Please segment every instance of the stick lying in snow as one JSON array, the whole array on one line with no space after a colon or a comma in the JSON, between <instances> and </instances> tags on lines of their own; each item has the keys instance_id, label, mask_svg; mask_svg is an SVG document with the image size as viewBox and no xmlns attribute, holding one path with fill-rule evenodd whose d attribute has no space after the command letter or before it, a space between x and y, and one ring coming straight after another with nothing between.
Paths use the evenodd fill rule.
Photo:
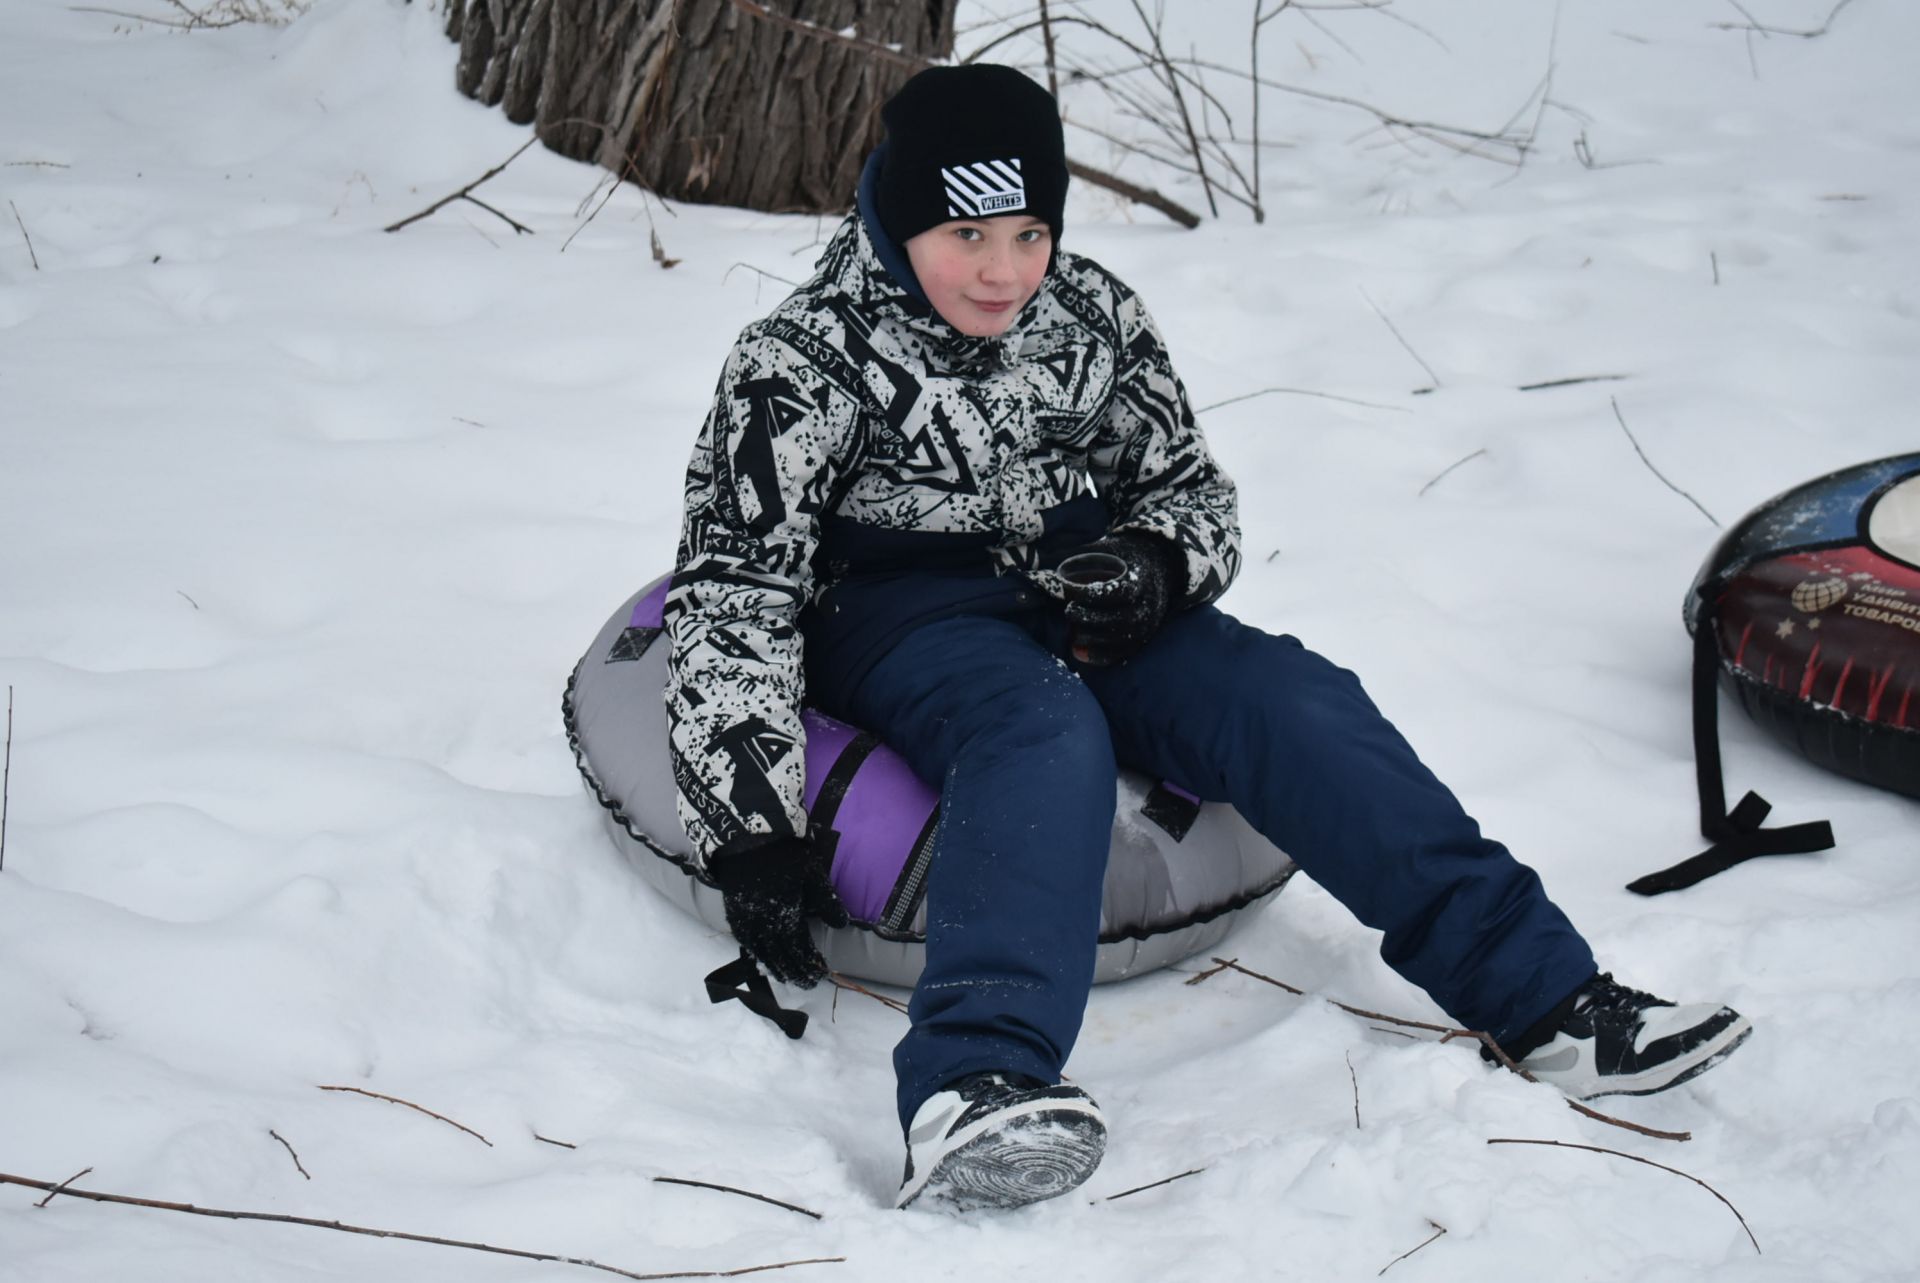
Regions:
<instances>
[{"instance_id":1,"label":"stick lying in snow","mask_svg":"<svg viewBox=\"0 0 1920 1283\"><path fill-rule=\"evenodd\" d=\"M706 1189L734 1194L764 1202L819 1220L823 1219L821 1214L772 1197L739 1188L695 1180L661 1176L655 1176L654 1182Z\"/></svg>"},{"instance_id":2,"label":"stick lying in snow","mask_svg":"<svg viewBox=\"0 0 1920 1283\"><path fill-rule=\"evenodd\" d=\"M1483 447L1460 459L1443 470L1431 479L1421 488L1416 497L1423 496L1443 479L1453 471L1476 458L1486 456L1489 452L1487 448Z\"/></svg>"},{"instance_id":3,"label":"stick lying in snow","mask_svg":"<svg viewBox=\"0 0 1920 1283\"><path fill-rule=\"evenodd\" d=\"M490 1244L350 1225L346 1223L279 1214L226 1210L80 1189L0 1172L0 1183L46 1190L93 1201L143 1207L217 1218L284 1223L406 1241L474 1250L531 1260L573 1264L648 1283L653 1281L701 1278L727 1278L803 1265L845 1262L845 1257L803 1259L727 1270L685 1271L643 1273L630 1271L588 1259L495 1246Z\"/></svg>"},{"instance_id":4,"label":"stick lying in snow","mask_svg":"<svg viewBox=\"0 0 1920 1283\"><path fill-rule=\"evenodd\" d=\"M93 1167L89 1166L60 1182L55 1186L40 1200L34 1205L38 1208L45 1208L56 1195L64 1191L73 1181L77 1180L93 1171Z\"/></svg>"},{"instance_id":5,"label":"stick lying in snow","mask_svg":"<svg viewBox=\"0 0 1920 1283\"><path fill-rule=\"evenodd\" d=\"M492 1142L473 1129L409 1101L360 1088L351 1086L317 1085L321 1091L354 1093L407 1107L443 1122L476 1138L489 1147L493 1147Z\"/></svg>"},{"instance_id":6,"label":"stick lying in snow","mask_svg":"<svg viewBox=\"0 0 1920 1283\"><path fill-rule=\"evenodd\" d=\"M1429 1224L1434 1226L1436 1232L1400 1256L1391 1261L1379 1271L1377 1276L1383 1275L1396 1264L1436 1241L1448 1232L1447 1228L1429 1220Z\"/></svg>"},{"instance_id":7,"label":"stick lying in snow","mask_svg":"<svg viewBox=\"0 0 1920 1283\"><path fill-rule=\"evenodd\" d=\"M297 1153L290 1144L275 1130L269 1128L269 1135L283 1146L289 1154L296 1168L303 1177L310 1181L311 1177L302 1164Z\"/></svg>"},{"instance_id":8,"label":"stick lying in snow","mask_svg":"<svg viewBox=\"0 0 1920 1283\"><path fill-rule=\"evenodd\" d=\"M33 248L32 243L16 206L13 201L9 200L9 206L14 215L17 224L26 243L34 271L40 270L36 254Z\"/></svg>"},{"instance_id":9,"label":"stick lying in snow","mask_svg":"<svg viewBox=\"0 0 1920 1283\"><path fill-rule=\"evenodd\" d=\"M1683 1171L1648 1159L1607 1148L1554 1140L1513 1138L1489 1138L1486 1143L1490 1145L1538 1145L1582 1150L1621 1157L1666 1171L1694 1182L1704 1188L1733 1212L1758 1254L1762 1251L1745 1219L1733 1204L1706 1182Z\"/></svg>"},{"instance_id":10,"label":"stick lying in snow","mask_svg":"<svg viewBox=\"0 0 1920 1283\"><path fill-rule=\"evenodd\" d=\"M1470 1039L1480 1043L1503 1066L1530 1082L1537 1082L1533 1075L1513 1061L1487 1033L1417 1021L1359 1008L1330 998L1323 998L1331 1005L1352 1015L1403 1027L1441 1034L1441 1042ZM1565 1102L1574 1111L1598 1121L1655 1138L1682 1142L1691 1140L1691 1132L1673 1132L1650 1128L1601 1113L1577 1101L1569 1099ZM1195 985L1227 970L1233 970L1297 996L1306 996L1305 991L1242 966L1237 960L1214 957L1216 966L1189 978L1184 984Z\"/></svg>"},{"instance_id":11,"label":"stick lying in snow","mask_svg":"<svg viewBox=\"0 0 1920 1283\"><path fill-rule=\"evenodd\" d=\"M10 787L10 764L13 712L13 687L9 684L8 693L4 761L4 767L0 767L0 870L4 869L4 858L7 810Z\"/></svg>"},{"instance_id":12,"label":"stick lying in snow","mask_svg":"<svg viewBox=\"0 0 1920 1283\"><path fill-rule=\"evenodd\" d=\"M837 990L846 990L865 995L903 1014L907 1012L907 1005L898 1000L871 990L837 973L830 973L828 978Z\"/></svg>"},{"instance_id":13,"label":"stick lying in snow","mask_svg":"<svg viewBox=\"0 0 1920 1283\"><path fill-rule=\"evenodd\" d=\"M1433 369L1412 346L1384 310L1361 288L1362 297L1386 326L1403 348L1421 367L1432 381L1431 387L1415 390L1416 395L1427 393L1441 386L1442 381Z\"/></svg>"},{"instance_id":14,"label":"stick lying in snow","mask_svg":"<svg viewBox=\"0 0 1920 1283\"><path fill-rule=\"evenodd\" d=\"M1628 426L1615 398L1610 398L1614 415L1639 457L1649 470L1668 488L1687 500L1716 528L1720 528L1720 523L1698 500L1665 477L1652 463Z\"/></svg>"},{"instance_id":15,"label":"stick lying in snow","mask_svg":"<svg viewBox=\"0 0 1920 1283\"><path fill-rule=\"evenodd\" d=\"M1172 1183L1176 1181L1202 1173L1207 1169L1203 1167L1193 1169L1109 1196L1100 1201L1113 1201Z\"/></svg>"},{"instance_id":16,"label":"stick lying in snow","mask_svg":"<svg viewBox=\"0 0 1920 1283\"><path fill-rule=\"evenodd\" d=\"M386 233L396 232L429 216L454 201L465 199L508 223L519 234L532 234L532 230L471 195L472 191L504 170L516 159L539 140L537 136L530 138L505 160L459 190L418 212L383 229Z\"/></svg>"}]
</instances>

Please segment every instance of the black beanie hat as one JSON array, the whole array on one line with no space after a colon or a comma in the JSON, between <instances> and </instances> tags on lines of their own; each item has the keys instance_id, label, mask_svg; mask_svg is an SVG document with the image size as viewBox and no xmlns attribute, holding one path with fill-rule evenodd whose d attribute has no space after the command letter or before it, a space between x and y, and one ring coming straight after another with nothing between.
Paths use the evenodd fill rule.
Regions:
<instances>
[{"instance_id":1,"label":"black beanie hat","mask_svg":"<svg viewBox=\"0 0 1920 1283\"><path fill-rule=\"evenodd\" d=\"M897 245L945 221L1023 213L1044 221L1058 240L1068 179L1058 104L1044 88L1014 68L989 64L932 67L915 75L881 109L887 135L874 195L882 228Z\"/></svg>"}]
</instances>

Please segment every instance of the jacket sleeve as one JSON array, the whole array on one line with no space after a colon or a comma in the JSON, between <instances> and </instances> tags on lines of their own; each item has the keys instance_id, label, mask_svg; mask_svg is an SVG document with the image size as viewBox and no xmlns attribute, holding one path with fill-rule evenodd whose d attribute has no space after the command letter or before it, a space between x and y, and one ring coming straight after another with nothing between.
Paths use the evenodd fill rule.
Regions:
<instances>
[{"instance_id":1,"label":"jacket sleeve","mask_svg":"<svg viewBox=\"0 0 1920 1283\"><path fill-rule=\"evenodd\" d=\"M1115 394L1089 456L1092 477L1109 510L1112 530L1148 533L1168 539L1185 557L1185 580L1175 606L1176 610L1211 602L1225 592L1241 565L1236 486L1213 460L1158 331L1136 295L1124 293L1118 308L1121 344Z\"/></svg>"},{"instance_id":2,"label":"jacket sleeve","mask_svg":"<svg viewBox=\"0 0 1920 1283\"><path fill-rule=\"evenodd\" d=\"M853 422L810 368L784 344L748 330L729 356L687 471L683 528L664 619L669 646L666 699L671 757L681 819L701 864L715 852L805 832L802 642L796 619L811 590L811 560L817 544L819 516L837 471L838 435Z\"/></svg>"}]
</instances>

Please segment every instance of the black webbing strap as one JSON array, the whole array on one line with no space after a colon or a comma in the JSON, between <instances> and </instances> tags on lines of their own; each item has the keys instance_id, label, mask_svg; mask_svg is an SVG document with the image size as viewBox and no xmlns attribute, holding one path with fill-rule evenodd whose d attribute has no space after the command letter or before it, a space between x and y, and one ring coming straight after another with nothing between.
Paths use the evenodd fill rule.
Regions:
<instances>
[{"instance_id":1,"label":"black webbing strap","mask_svg":"<svg viewBox=\"0 0 1920 1283\"><path fill-rule=\"evenodd\" d=\"M1762 855L1810 853L1830 849L1836 844L1829 821L1808 822L1777 829L1761 827L1772 806L1754 792L1748 792L1731 812L1727 810L1718 733L1718 672L1717 625L1709 603L1708 589L1702 586L1702 607L1694 635L1692 679L1692 721L1702 833L1714 844L1696 856L1627 884L1627 889L1645 897L1686 888L1749 859Z\"/></svg>"},{"instance_id":2,"label":"black webbing strap","mask_svg":"<svg viewBox=\"0 0 1920 1283\"><path fill-rule=\"evenodd\" d=\"M809 1020L807 1013L780 1007L775 999L769 982L750 953L742 949L739 957L707 975L704 982L711 1003L717 1004L736 999L751 1012L773 1022L791 1039L800 1039Z\"/></svg>"}]
</instances>

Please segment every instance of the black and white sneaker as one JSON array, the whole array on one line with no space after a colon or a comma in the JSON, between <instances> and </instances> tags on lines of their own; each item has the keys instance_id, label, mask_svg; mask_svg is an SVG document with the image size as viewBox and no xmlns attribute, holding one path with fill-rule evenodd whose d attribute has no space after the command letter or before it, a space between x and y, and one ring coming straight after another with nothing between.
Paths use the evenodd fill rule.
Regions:
<instances>
[{"instance_id":1,"label":"black and white sneaker","mask_svg":"<svg viewBox=\"0 0 1920 1283\"><path fill-rule=\"evenodd\" d=\"M1536 1028L1517 1042L1520 1047L1533 1046L1514 1060L1537 1080L1553 1085L1575 1100L1611 1095L1644 1095L1666 1090L1706 1071L1734 1051L1752 1032L1750 1021L1728 1007L1703 1004L1681 1006L1614 982L1610 973L1601 973L1581 988L1553 1014L1561 1017L1556 1028Z\"/></svg>"},{"instance_id":2,"label":"black and white sneaker","mask_svg":"<svg viewBox=\"0 0 1920 1283\"><path fill-rule=\"evenodd\" d=\"M936 1093L919 1107L908 1129L906 1167L896 1207L937 1205L962 1212L986 1208L1009 1209L1065 1194L1085 1182L1101 1161L1106 1141L1105 1117L1085 1091L1063 1084L1050 1086L1022 1075L986 1071L965 1076Z\"/></svg>"}]
</instances>

